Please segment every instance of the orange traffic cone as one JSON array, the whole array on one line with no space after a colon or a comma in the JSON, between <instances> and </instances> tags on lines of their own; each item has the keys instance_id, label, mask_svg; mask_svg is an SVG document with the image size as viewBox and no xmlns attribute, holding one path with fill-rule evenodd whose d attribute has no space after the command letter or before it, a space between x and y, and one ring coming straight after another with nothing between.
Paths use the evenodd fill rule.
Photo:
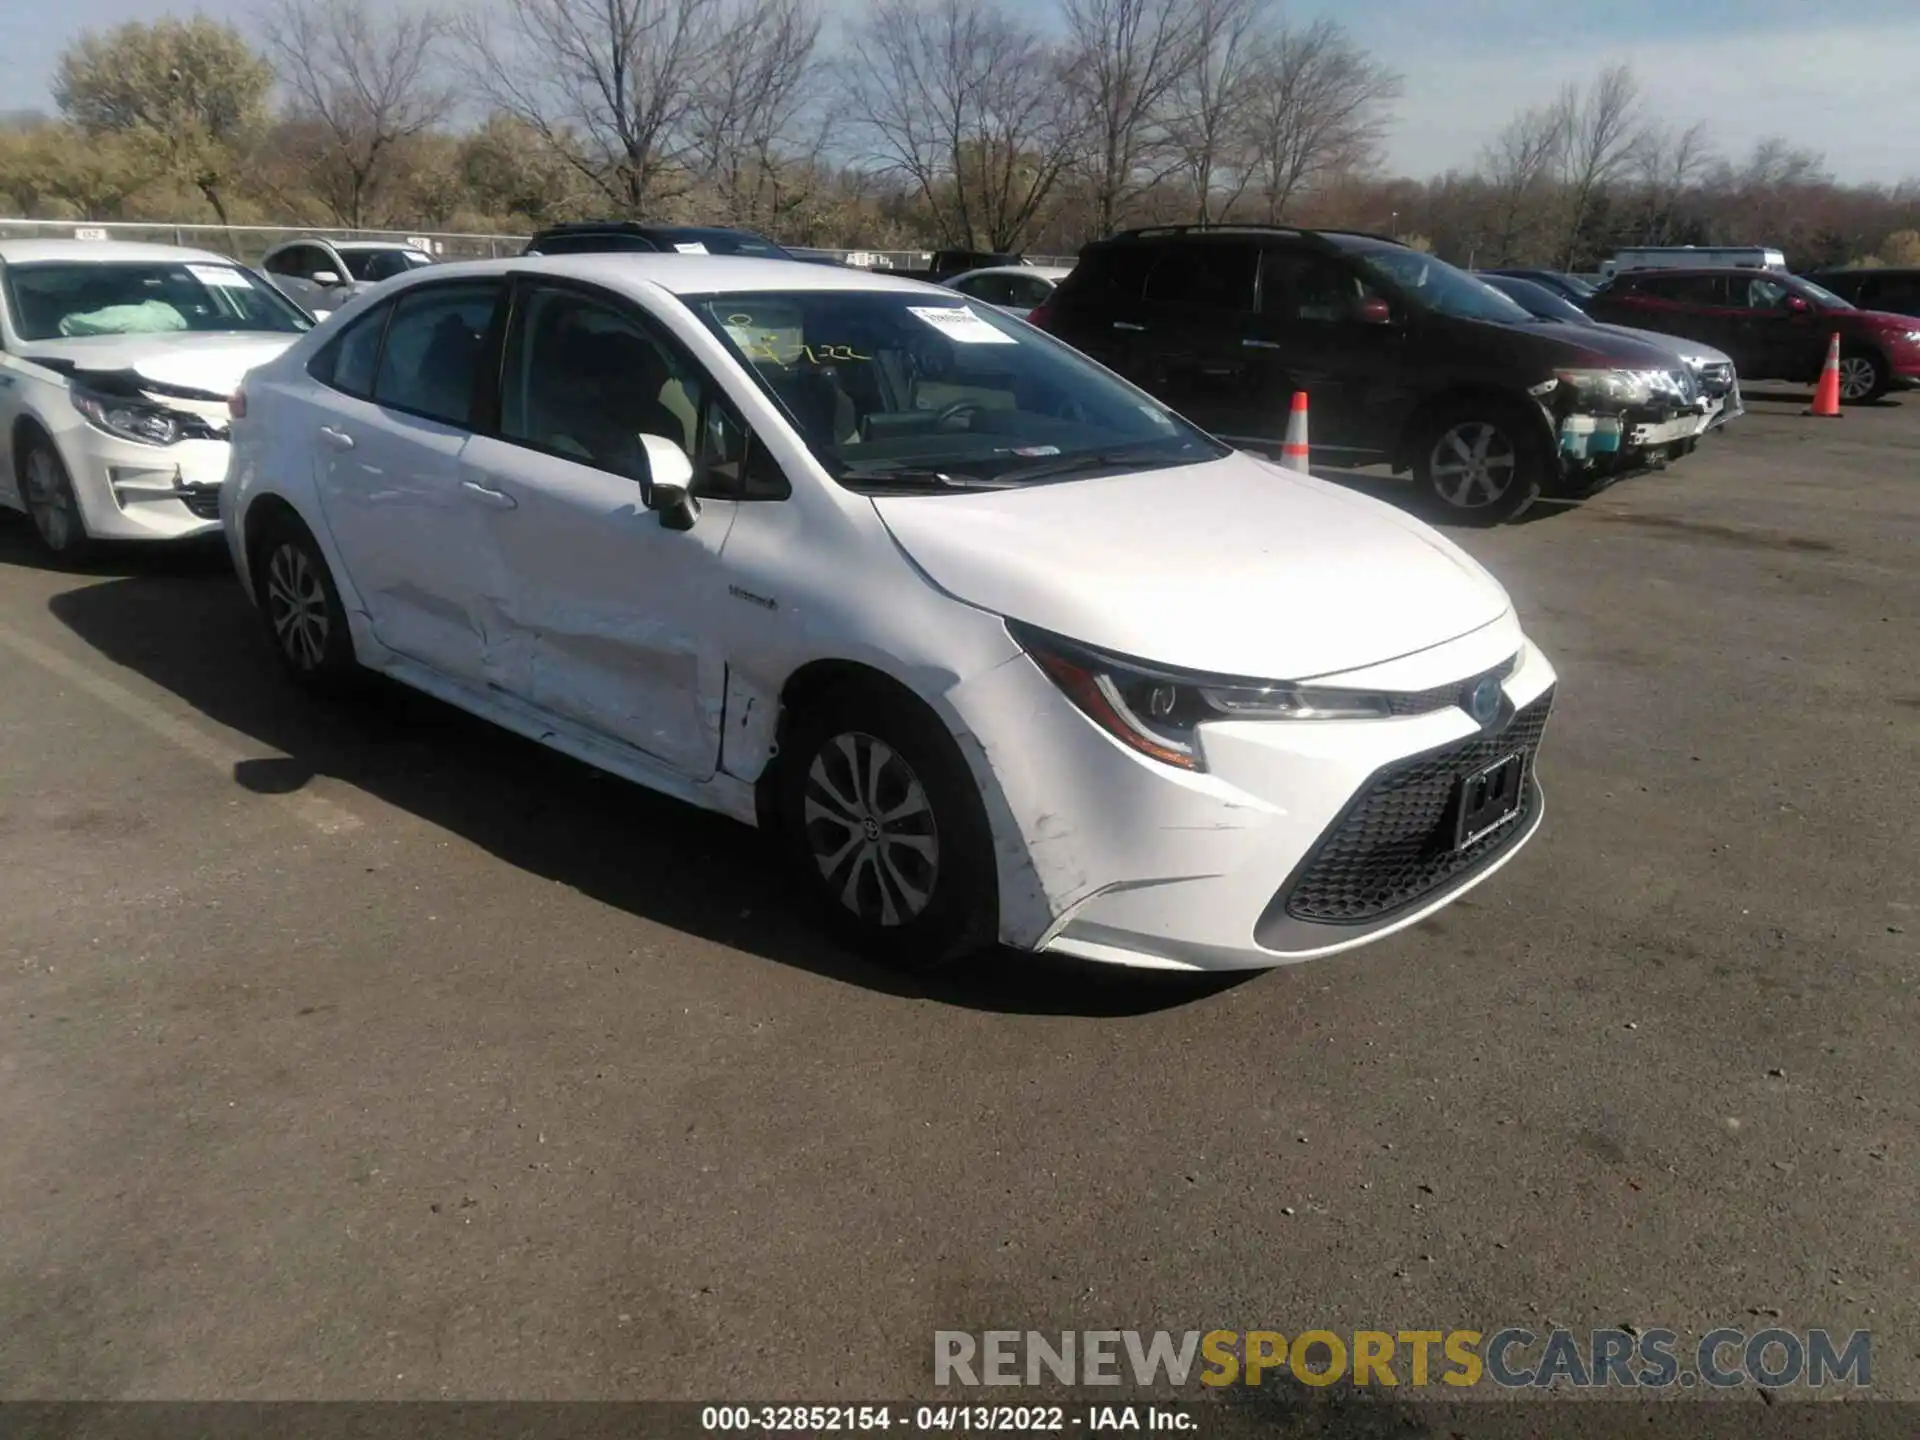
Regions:
<instances>
[{"instance_id":1,"label":"orange traffic cone","mask_svg":"<svg viewBox=\"0 0 1920 1440\"><path fill-rule=\"evenodd\" d=\"M1290 417L1281 453L1281 466L1308 474L1310 457L1309 440L1308 397L1305 391L1295 391L1292 397Z\"/></svg>"},{"instance_id":2,"label":"orange traffic cone","mask_svg":"<svg viewBox=\"0 0 1920 1440\"><path fill-rule=\"evenodd\" d=\"M1813 405L1805 414L1823 418L1839 418L1841 414L1839 365L1840 359L1840 336L1837 332L1832 336L1826 359L1817 385Z\"/></svg>"}]
</instances>

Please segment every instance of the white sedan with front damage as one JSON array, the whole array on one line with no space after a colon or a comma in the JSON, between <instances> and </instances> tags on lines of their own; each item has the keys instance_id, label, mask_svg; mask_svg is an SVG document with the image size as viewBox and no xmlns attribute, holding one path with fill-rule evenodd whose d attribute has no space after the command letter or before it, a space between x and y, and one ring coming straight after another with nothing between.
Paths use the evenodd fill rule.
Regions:
<instances>
[{"instance_id":1,"label":"white sedan with front damage","mask_svg":"<svg viewBox=\"0 0 1920 1440\"><path fill-rule=\"evenodd\" d=\"M993 942L1127 965L1182 969L1260 968L1329 954L1409 926L1505 866L1542 821L1536 762L1556 679L1496 581L1443 536L1389 506L1233 451L1059 342L1002 312L932 285L786 261L618 253L443 266L392 280L250 375L234 402L234 466L222 502L231 553L282 665L302 686L330 688L370 668L635 782L768 830L824 913L854 940L900 963L931 963Z\"/></svg>"},{"instance_id":2,"label":"white sedan with front damage","mask_svg":"<svg viewBox=\"0 0 1920 1440\"><path fill-rule=\"evenodd\" d=\"M218 527L218 491L227 469L227 399L249 368L279 353L312 324L296 306L229 258L192 249L113 242L0 240L0 505L26 512L42 545L62 558L75 559L95 540L178 540L211 532Z\"/></svg>"}]
</instances>

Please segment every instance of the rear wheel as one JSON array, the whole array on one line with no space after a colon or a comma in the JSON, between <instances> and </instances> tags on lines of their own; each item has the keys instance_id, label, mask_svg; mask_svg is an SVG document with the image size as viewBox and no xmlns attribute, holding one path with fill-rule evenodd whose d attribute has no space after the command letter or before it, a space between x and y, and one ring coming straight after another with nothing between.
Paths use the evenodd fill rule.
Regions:
<instances>
[{"instance_id":1,"label":"rear wheel","mask_svg":"<svg viewBox=\"0 0 1920 1440\"><path fill-rule=\"evenodd\" d=\"M1874 352L1861 350L1844 353L1841 358L1839 370L1840 394L1843 401L1856 404L1879 399L1889 388L1890 378L1886 362Z\"/></svg>"},{"instance_id":2,"label":"rear wheel","mask_svg":"<svg viewBox=\"0 0 1920 1440\"><path fill-rule=\"evenodd\" d=\"M84 558L94 545L86 530L67 468L52 443L40 434L28 440L20 460L19 477L21 496L41 547L63 563L74 563Z\"/></svg>"},{"instance_id":3,"label":"rear wheel","mask_svg":"<svg viewBox=\"0 0 1920 1440\"><path fill-rule=\"evenodd\" d=\"M1545 481L1550 458L1534 427L1526 424L1506 407L1490 403L1441 411L1424 428L1417 443L1415 473L1425 504L1440 518L1460 523L1490 525L1516 518L1532 504Z\"/></svg>"},{"instance_id":4,"label":"rear wheel","mask_svg":"<svg viewBox=\"0 0 1920 1440\"><path fill-rule=\"evenodd\" d=\"M833 929L859 949L900 968L927 969L992 943L997 915L990 829L972 775L943 724L913 701L859 685L828 694L798 717L782 745L775 795L781 840L795 874Z\"/></svg>"},{"instance_id":5,"label":"rear wheel","mask_svg":"<svg viewBox=\"0 0 1920 1440\"><path fill-rule=\"evenodd\" d=\"M358 676L346 615L327 564L311 534L294 519L276 517L254 548L250 567L266 632L283 669L302 688L316 692L338 691Z\"/></svg>"}]
</instances>

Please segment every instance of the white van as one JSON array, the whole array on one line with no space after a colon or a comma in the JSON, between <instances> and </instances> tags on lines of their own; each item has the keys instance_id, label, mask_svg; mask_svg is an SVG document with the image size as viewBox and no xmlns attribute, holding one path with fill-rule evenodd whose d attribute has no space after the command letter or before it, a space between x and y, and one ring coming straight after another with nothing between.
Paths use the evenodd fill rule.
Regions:
<instances>
[{"instance_id":1,"label":"white van","mask_svg":"<svg viewBox=\"0 0 1920 1440\"><path fill-rule=\"evenodd\" d=\"M1632 270L1667 268L1721 267L1755 268L1785 272L1787 268L1783 251L1768 247L1713 247L1679 246L1622 249L1611 259L1602 262L1600 269L1602 279L1610 279L1617 273Z\"/></svg>"}]
</instances>

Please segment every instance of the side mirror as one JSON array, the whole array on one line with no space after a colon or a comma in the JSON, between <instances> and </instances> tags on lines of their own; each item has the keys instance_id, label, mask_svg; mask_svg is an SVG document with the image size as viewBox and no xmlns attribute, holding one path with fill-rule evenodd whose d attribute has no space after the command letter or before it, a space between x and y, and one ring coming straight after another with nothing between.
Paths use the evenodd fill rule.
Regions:
<instances>
[{"instance_id":1,"label":"side mirror","mask_svg":"<svg viewBox=\"0 0 1920 1440\"><path fill-rule=\"evenodd\" d=\"M311 277L313 282L323 287L332 287L341 284L341 278L336 272L329 270L321 270L313 273Z\"/></svg>"},{"instance_id":2,"label":"side mirror","mask_svg":"<svg viewBox=\"0 0 1920 1440\"><path fill-rule=\"evenodd\" d=\"M1359 323L1371 325L1390 325L1392 321L1392 313L1387 301L1378 297L1367 297L1357 304L1354 315L1355 320Z\"/></svg>"},{"instance_id":3,"label":"side mirror","mask_svg":"<svg viewBox=\"0 0 1920 1440\"><path fill-rule=\"evenodd\" d=\"M643 502L648 509L658 513L665 528L683 530L691 528L699 513L698 501L691 494L693 471L690 459L680 444L663 436L644 433L638 436L646 454L648 477L642 486Z\"/></svg>"},{"instance_id":4,"label":"side mirror","mask_svg":"<svg viewBox=\"0 0 1920 1440\"><path fill-rule=\"evenodd\" d=\"M1813 308L1808 300L1796 295L1789 295L1785 302L1785 308L1789 313L1799 315L1811 313Z\"/></svg>"}]
</instances>

